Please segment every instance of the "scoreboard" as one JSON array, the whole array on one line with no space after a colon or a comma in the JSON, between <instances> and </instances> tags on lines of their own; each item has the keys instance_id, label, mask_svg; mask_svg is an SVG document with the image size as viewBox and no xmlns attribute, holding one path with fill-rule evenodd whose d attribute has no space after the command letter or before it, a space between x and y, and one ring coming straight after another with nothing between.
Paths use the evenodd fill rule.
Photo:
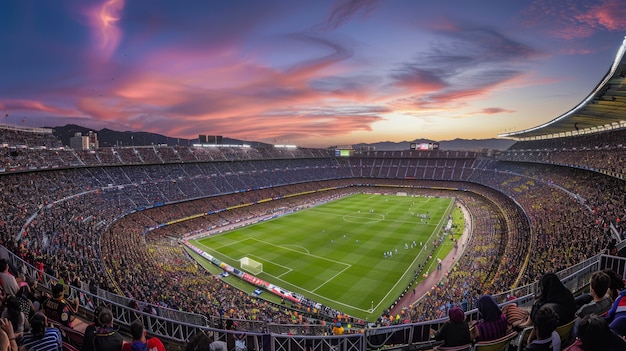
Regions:
<instances>
[{"instance_id":1,"label":"scoreboard","mask_svg":"<svg viewBox=\"0 0 626 351\"><path fill-rule=\"evenodd\" d=\"M335 152L335 156L342 157L354 156L354 150L352 149L336 149Z\"/></svg>"},{"instance_id":2,"label":"scoreboard","mask_svg":"<svg viewBox=\"0 0 626 351\"><path fill-rule=\"evenodd\" d=\"M434 142L430 142L428 143L411 143L410 145L410 149L413 150L438 150L439 148L439 143Z\"/></svg>"}]
</instances>

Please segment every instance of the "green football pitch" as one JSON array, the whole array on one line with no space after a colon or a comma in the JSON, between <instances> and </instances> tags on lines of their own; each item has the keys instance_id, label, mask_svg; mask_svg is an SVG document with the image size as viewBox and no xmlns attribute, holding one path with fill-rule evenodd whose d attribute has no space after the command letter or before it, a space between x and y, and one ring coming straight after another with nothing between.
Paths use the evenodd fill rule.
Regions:
<instances>
[{"instance_id":1,"label":"green football pitch","mask_svg":"<svg viewBox=\"0 0 626 351\"><path fill-rule=\"evenodd\" d=\"M448 198L399 196L391 195L357 194L273 219L220 234L209 236L190 242L194 245L233 267L240 268L239 258L249 257L263 264L263 272L255 275L261 279L353 316L367 320L374 316L378 316L389 307L411 282L417 268L428 261L433 239L441 233L454 206L454 199Z\"/></svg>"}]
</instances>

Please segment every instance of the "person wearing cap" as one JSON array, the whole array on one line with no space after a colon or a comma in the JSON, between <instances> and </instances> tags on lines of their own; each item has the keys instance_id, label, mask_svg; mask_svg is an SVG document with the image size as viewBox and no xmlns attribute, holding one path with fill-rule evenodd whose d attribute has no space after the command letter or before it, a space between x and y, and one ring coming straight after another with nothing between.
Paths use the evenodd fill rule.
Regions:
<instances>
[{"instance_id":1,"label":"person wearing cap","mask_svg":"<svg viewBox=\"0 0 626 351\"><path fill-rule=\"evenodd\" d=\"M439 341L443 340L445 342L440 346L451 347L471 344L471 339L469 325L465 319L465 315L461 307L451 307L448 313L450 320L443 324L435 336L435 340Z\"/></svg>"},{"instance_id":2,"label":"person wearing cap","mask_svg":"<svg viewBox=\"0 0 626 351\"><path fill-rule=\"evenodd\" d=\"M146 335L146 331L142 322L139 318L130 324L130 333L133 339L131 343L124 343L122 347L122 351L165 351L165 348L161 340L156 337L154 337L147 339Z\"/></svg>"},{"instance_id":3,"label":"person wearing cap","mask_svg":"<svg viewBox=\"0 0 626 351\"><path fill-rule=\"evenodd\" d=\"M43 304L43 309L46 316L50 319L59 323L64 326L72 328L72 324L75 318L78 307L78 300L71 302L64 298L64 286L58 282L52 289L52 297L48 298Z\"/></svg>"}]
</instances>

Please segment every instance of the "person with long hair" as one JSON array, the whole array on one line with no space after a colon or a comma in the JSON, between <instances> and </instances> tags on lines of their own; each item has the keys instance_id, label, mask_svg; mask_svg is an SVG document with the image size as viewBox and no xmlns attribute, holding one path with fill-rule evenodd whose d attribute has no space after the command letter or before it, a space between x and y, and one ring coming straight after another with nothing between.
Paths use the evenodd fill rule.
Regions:
<instances>
[{"instance_id":1,"label":"person with long hair","mask_svg":"<svg viewBox=\"0 0 626 351\"><path fill-rule=\"evenodd\" d=\"M477 341L491 341L502 337L506 335L508 327L506 316L502 312L502 311L495 301L492 296L486 294L480 297L477 303L477 308L481 319L473 325L470 329L472 340Z\"/></svg>"},{"instance_id":2,"label":"person with long hair","mask_svg":"<svg viewBox=\"0 0 626 351\"><path fill-rule=\"evenodd\" d=\"M532 307L528 320L520 325L522 328L532 326L535 315L540 308L545 304L549 304L559 317L559 326L567 324L575 319L575 314L578 308L574 297L571 291L565 287L556 274L552 273L547 273L542 276L539 282L535 301Z\"/></svg>"}]
</instances>

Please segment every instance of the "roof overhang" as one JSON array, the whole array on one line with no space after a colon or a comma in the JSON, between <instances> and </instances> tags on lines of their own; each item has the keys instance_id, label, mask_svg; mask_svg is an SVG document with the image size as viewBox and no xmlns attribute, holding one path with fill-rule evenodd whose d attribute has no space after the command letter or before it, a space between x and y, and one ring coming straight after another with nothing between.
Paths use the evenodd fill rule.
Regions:
<instances>
[{"instance_id":1,"label":"roof overhang","mask_svg":"<svg viewBox=\"0 0 626 351\"><path fill-rule=\"evenodd\" d=\"M593 133L618 128L626 128L626 37L619 50L609 71L591 93L580 103L564 114L548 122L535 127L524 130L500 134L499 137L517 138L523 140L545 139L568 136Z\"/></svg>"}]
</instances>

